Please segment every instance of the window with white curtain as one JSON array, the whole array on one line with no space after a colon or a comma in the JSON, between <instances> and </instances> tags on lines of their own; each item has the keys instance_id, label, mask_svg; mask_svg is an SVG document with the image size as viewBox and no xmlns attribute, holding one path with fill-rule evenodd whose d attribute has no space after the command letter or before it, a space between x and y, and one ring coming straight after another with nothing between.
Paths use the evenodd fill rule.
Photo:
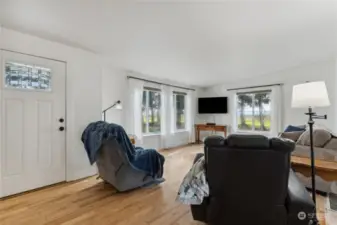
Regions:
<instances>
[{"instance_id":1,"label":"window with white curtain","mask_svg":"<svg viewBox=\"0 0 337 225\"><path fill-rule=\"evenodd\" d=\"M236 98L236 112L237 130L242 131L248 131L267 132L271 131L272 119L272 111L271 107L272 99L271 90L263 90L261 91L257 91L237 93Z\"/></svg>"},{"instance_id":2,"label":"window with white curtain","mask_svg":"<svg viewBox=\"0 0 337 225\"><path fill-rule=\"evenodd\" d=\"M160 89L151 88L147 87L144 87L142 101L142 130L143 134L157 134L161 133L161 109L160 111L161 105L161 94Z\"/></svg>"},{"instance_id":3,"label":"window with white curtain","mask_svg":"<svg viewBox=\"0 0 337 225\"><path fill-rule=\"evenodd\" d=\"M174 110L175 132L176 131L185 130L186 128L186 93L180 92L173 92Z\"/></svg>"}]
</instances>

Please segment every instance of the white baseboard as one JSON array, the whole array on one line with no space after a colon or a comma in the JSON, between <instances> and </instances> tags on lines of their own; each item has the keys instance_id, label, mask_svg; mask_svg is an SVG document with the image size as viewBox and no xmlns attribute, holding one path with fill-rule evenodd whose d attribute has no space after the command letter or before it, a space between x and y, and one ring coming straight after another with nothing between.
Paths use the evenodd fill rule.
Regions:
<instances>
[{"instance_id":1,"label":"white baseboard","mask_svg":"<svg viewBox=\"0 0 337 225\"><path fill-rule=\"evenodd\" d=\"M95 163L93 166L80 170L74 171L70 172L68 177L67 175L67 182L77 180L88 177L98 174L98 171Z\"/></svg>"}]
</instances>

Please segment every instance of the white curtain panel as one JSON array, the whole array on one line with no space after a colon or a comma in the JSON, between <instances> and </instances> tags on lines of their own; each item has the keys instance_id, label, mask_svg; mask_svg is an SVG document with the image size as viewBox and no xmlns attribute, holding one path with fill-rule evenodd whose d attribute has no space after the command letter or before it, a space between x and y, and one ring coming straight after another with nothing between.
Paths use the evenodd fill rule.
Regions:
<instances>
[{"instance_id":1,"label":"white curtain panel","mask_svg":"<svg viewBox=\"0 0 337 225\"><path fill-rule=\"evenodd\" d=\"M228 112L230 113L232 120L232 125L228 125L231 126L228 128L227 135L231 133L233 133L237 132L237 111L236 113L237 105L237 92L233 91L229 93L228 100Z\"/></svg>"},{"instance_id":2,"label":"white curtain panel","mask_svg":"<svg viewBox=\"0 0 337 225\"><path fill-rule=\"evenodd\" d=\"M195 141L195 135L194 126L195 122L196 110L197 105L196 103L197 101L196 96L196 92L192 90L190 90L187 92L186 101L186 122L186 126L187 130L189 133L189 143L194 143Z\"/></svg>"},{"instance_id":3,"label":"white curtain panel","mask_svg":"<svg viewBox=\"0 0 337 225\"><path fill-rule=\"evenodd\" d=\"M171 121L173 121L173 118L171 118L171 113L173 110L173 105L169 102L171 102L172 90L169 86L161 85L160 90L161 88L161 146L163 149L171 147L169 146L169 142L171 133Z\"/></svg>"},{"instance_id":4,"label":"white curtain panel","mask_svg":"<svg viewBox=\"0 0 337 225\"><path fill-rule=\"evenodd\" d=\"M271 97L271 122L272 120L271 127L271 135L274 136L278 136L279 132L281 132L283 127L282 121L283 109L282 89L282 87L280 86L273 86L271 90L272 90Z\"/></svg>"},{"instance_id":5,"label":"white curtain panel","mask_svg":"<svg viewBox=\"0 0 337 225\"><path fill-rule=\"evenodd\" d=\"M168 99L168 106L169 108L167 112L169 113L169 115L168 120L167 118L168 124L169 134L172 135L174 134L175 130L175 113L174 108L175 110L174 102L174 98L173 93L174 89L172 87L168 87L169 98Z\"/></svg>"},{"instance_id":6,"label":"white curtain panel","mask_svg":"<svg viewBox=\"0 0 337 225\"><path fill-rule=\"evenodd\" d=\"M138 143L142 143L143 138L142 135L142 98L143 94L144 82L139 80L132 79L128 79L128 101L126 113L127 115L126 121L127 127L127 133L135 135Z\"/></svg>"}]
</instances>

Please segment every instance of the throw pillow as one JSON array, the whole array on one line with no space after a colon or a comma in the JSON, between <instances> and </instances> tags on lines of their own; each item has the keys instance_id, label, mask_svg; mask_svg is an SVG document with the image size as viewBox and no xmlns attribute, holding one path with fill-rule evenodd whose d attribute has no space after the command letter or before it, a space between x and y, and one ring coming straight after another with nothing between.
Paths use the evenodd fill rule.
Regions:
<instances>
[{"instance_id":1,"label":"throw pillow","mask_svg":"<svg viewBox=\"0 0 337 225\"><path fill-rule=\"evenodd\" d=\"M329 131L322 129L315 129L313 132L313 143L315 147L323 147L332 137L331 133ZM310 146L310 134L309 130L307 130L300 136L297 142L297 144L303 145Z\"/></svg>"},{"instance_id":2,"label":"throw pillow","mask_svg":"<svg viewBox=\"0 0 337 225\"><path fill-rule=\"evenodd\" d=\"M331 140L327 142L325 146L324 147L324 148L329 149L337 150L337 138L331 138Z\"/></svg>"},{"instance_id":3,"label":"throw pillow","mask_svg":"<svg viewBox=\"0 0 337 225\"><path fill-rule=\"evenodd\" d=\"M288 132L301 131L305 131L305 127L300 126L296 126L290 125L284 130L284 132Z\"/></svg>"},{"instance_id":4,"label":"throw pillow","mask_svg":"<svg viewBox=\"0 0 337 225\"><path fill-rule=\"evenodd\" d=\"M335 133L329 128L325 125L321 124L315 122L315 124L313 126L314 131L316 129L323 129L329 131L333 137L337 137L337 133ZM309 130L309 125L306 125L306 126L305 130Z\"/></svg>"},{"instance_id":5,"label":"throw pillow","mask_svg":"<svg viewBox=\"0 0 337 225\"><path fill-rule=\"evenodd\" d=\"M299 137L305 132L303 131L294 131L292 132L285 132L281 133L280 137L283 138L289 139L295 142L299 139Z\"/></svg>"}]
</instances>

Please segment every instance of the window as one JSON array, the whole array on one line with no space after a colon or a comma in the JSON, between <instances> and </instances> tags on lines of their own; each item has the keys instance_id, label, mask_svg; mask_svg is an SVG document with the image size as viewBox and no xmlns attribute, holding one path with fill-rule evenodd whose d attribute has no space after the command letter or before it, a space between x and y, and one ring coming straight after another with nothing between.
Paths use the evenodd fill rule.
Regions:
<instances>
[{"instance_id":1,"label":"window","mask_svg":"<svg viewBox=\"0 0 337 225\"><path fill-rule=\"evenodd\" d=\"M33 65L29 65L15 62L6 62L5 65L5 87L12 88L22 89L35 90L40 90L51 91L51 69L37 66Z\"/></svg>"},{"instance_id":2,"label":"window","mask_svg":"<svg viewBox=\"0 0 337 225\"><path fill-rule=\"evenodd\" d=\"M161 97L160 90L156 89L148 88L144 88L143 94L142 105L142 132L145 134L156 133L160 133L161 131L161 116L160 112L161 104Z\"/></svg>"},{"instance_id":3,"label":"window","mask_svg":"<svg viewBox=\"0 0 337 225\"><path fill-rule=\"evenodd\" d=\"M174 116L175 122L175 130L182 130L186 129L186 123L185 104L185 98L186 94L184 93L175 92L173 93L174 99L174 106L175 114L174 112L175 118Z\"/></svg>"},{"instance_id":4,"label":"window","mask_svg":"<svg viewBox=\"0 0 337 225\"><path fill-rule=\"evenodd\" d=\"M270 89L265 91L261 91L242 93L237 93L237 107L236 111L237 119L237 129L243 131L270 131L271 123L271 93Z\"/></svg>"}]
</instances>

